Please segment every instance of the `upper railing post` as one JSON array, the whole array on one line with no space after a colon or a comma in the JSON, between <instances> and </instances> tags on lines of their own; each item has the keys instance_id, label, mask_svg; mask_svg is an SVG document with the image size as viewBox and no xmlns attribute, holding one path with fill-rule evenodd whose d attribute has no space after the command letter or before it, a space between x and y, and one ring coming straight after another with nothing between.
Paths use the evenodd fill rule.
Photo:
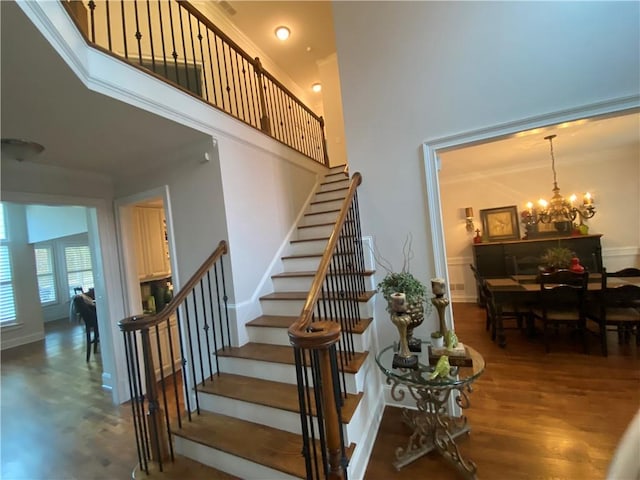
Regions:
<instances>
[{"instance_id":1,"label":"upper railing post","mask_svg":"<svg viewBox=\"0 0 640 480\"><path fill-rule=\"evenodd\" d=\"M270 121L269 117L267 113L266 103L264 91L264 87L262 70L262 66L259 58L257 57L253 60L255 60L254 68L257 78L260 106L261 111L260 122L261 130L267 134L271 135L271 130Z\"/></svg>"},{"instance_id":2,"label":"upper railing post","mask_svg":"<svg viewBox=\"0 0 640 480\"><path fill-rule=\"evenodd\" d=\"M318 118L320 119L319 120L322 136L323 156L324 161L324 165L329 168L329 158L328 154L327 143L324 129L325 125L324 119L322 116Z\"/></svg>"}]
</instances>

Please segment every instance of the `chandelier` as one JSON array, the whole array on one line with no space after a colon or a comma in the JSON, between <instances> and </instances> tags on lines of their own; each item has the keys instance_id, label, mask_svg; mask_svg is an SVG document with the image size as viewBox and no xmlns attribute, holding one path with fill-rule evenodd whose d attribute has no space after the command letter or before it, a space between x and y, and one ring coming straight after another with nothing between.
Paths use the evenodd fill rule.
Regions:
<instances>
[{"instance_id":1,"label":"chandelier","mask_svg":"<svg viewBox=\"0 0 640 480\"><path fill-rule=\"evenodd\" d=\"M574 205L577 199L576 195L571 195L568 201L561 194L558 186L553 145L553 140L557 135L550 135L543 138L549 141L553 175L553 196L549 202L543 199L538 200L538 206L535 208L532 202L527 202L527 210L524 214L526 224L531 225L542 222L542 223L567 224L564 222L572 222L579 217L582 224L582 219L588 219L593 217L596 212L591 194L588 191L583 197L582 205Z\"/></svg>"}]
</instances>

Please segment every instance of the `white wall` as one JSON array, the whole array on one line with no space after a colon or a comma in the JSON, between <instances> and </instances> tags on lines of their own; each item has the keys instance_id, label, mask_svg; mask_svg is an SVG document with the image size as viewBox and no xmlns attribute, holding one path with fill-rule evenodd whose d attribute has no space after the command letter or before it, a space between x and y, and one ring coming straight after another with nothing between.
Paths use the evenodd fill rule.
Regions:
<instances>
[{"instance_id":1,"label":"white wall","mask_svg":"<svg viewBox=\"0 0 640 480\"><path fill-rule=\"evenodd\" d=\"M412 232L414 256L411 270L426 282L434 273L431 233L427 216L425 176L421 145L427 141L571 108L639 94L640 60L639 4L628 2L346 2L333 4L345 120L348 156L352 171L362 171L363 181L359 197L364 233L371 233L380 251L398 269L402 263L401 248L406 232ZM391 343L397 334L391 322L377 322L380 345ZM385 319L384 307L379 298L375 309L379 319ZM418 334L425 334L431 326L425 321Z\"/></svg>"},{"instance_id":2,"label":"white wall","mask_svg":"<svg viewBox=\"0 0 640 480\"><path fill-rule=\"evenodd\" d=\"M637 144L615 149L595 147L590 153L576 156L564 154L556 159L559 186L563 195L588 191L595 194L597 212L596 216L584 222L590 227L589 233L602 234L603 263L606 268L616 270L618 265L627 266L639 266L640 240L640 146ZM536 202L539 197L551 198L552 178L550 164L546 158L535 164L529 164L519 171L488 172L471 171L464 177L449 177L447 171L449 160L447 154L443 152L440 179L443 225L445 233L449 272L452 284L464 284L464 290L451 290L452 300L472 301L476 298L474 278L468 266L472 261L472 238L475 234L465 230L464 207L471 206L474 210L476 228L482 230L480 209L516 205L519 213L524 210L527 201ZM523 227L520 223L520 237L525 234Z\"/></svg>"},{"instance_id":3,"label":"white wall","mask_svg":"<svg viewBox=\"0 0 640 480\"><path fill-rule=\"evenodd\" d=\"M325 132L328 155L331 166L348 164L344 134L344 116L342 108L341 92L340 87L340 78L337 55L333 54L318 63L318 70L322 86L322 94L325 125Z\"/></svg>"},{"instance_id":4,"label":"white wall","mask_svg":"<svg viewBox=\"0 0 640 480\"><path fill-rule=\"evenodd\" d=\"M28 205L26 208L29 242L32 243L41 242L61 237L87 232L86 208L73 206L69 207L62 207L38 205Z\"/></svg>"},{"instance_id":5,"label":"white wall","mask_svg":"<svg viewBox=\"0 0 640 480\"><path fill-rule=\"evenodd\" d=\"M12 264L14 296L16 311L16 325L1 328L1 349L11 348L23 344L33 342L44 339L43 316L40 304L36 276L36 270L33 246L28 243L25 205L10 203L5 203L5 219L9 240L9 246Z\"/></svg>"}]
</instances>

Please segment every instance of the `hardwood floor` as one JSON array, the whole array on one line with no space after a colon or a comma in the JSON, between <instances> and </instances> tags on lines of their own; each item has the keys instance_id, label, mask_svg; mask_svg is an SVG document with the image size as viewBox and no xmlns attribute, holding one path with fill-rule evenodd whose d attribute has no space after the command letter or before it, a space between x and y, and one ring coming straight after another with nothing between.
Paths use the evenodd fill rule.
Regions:
<instances>
[{"instance_id":1,"label":"hardwood floor","mask_svg":"<svg viewBox=\"0 0 640 480\"><path fill-rule=\"evenodd\" d=\"M580 343L567 337L553 343L551 353L545 354L541 338L528 339L517 330L507 331L508 346L504 350L496 346L485 331L483 312L473 304L454 304L458 336L482 353L487 363L486 371L475 384L470 407L466 412L472 428L470 436L458 439L462 454L476 462L479 478L504 479L602 479L618 440L640 404L640 354L633 343L619 348L614 333L609 336L610 355L606 359L601 356L594 340L591 356L582 354ZM46 341L1 352L1 479L6 480L128 479L137 461L129 406L112 406L110 393L101 388L102 367L99 353L86 365L83 327L65 321L48 323ZM396 446L405 446L409 431L398 420L399 409L387 407L365 479L454 479L459 477L437 454L431 453L398 472L391 465ZM203 478L182 473L176 476L162 475L165 480L176 478L183 480Z\"/></svg>"},{"instance_id":2,"label":"hardwood floor","mask_svg":"<svg viewBox=\"0 0 640 480\"><path fill-rule=\"evenodd\" d=\"M528 339L516 329L507 331L507 347L502 349L492 342L484 328L484 313L473 304L454 304L456 331L460 339L482 353L486 362L486 370L474 384L474 391L470 397L472 407L465 411L472 429L470 435L458 438L461 454L477 463L479 478L492 479L605 479L608 464L620 437L640 405L640 356L635 344L618 346L616 335L610 332L608 339L609 358L601 356L596 339L592 338L591 355L581 353L581 342L563 334L552 345L550 353L545 354L542 338ZM437 454L432 452L397 472L391 465L396 447L406 446L410 430L400 421L399 408L387 407L366 474L365 480L388 479L404 480L426 478L433 480L458 478L456 472Z\"/></svg>"}]
</instances>

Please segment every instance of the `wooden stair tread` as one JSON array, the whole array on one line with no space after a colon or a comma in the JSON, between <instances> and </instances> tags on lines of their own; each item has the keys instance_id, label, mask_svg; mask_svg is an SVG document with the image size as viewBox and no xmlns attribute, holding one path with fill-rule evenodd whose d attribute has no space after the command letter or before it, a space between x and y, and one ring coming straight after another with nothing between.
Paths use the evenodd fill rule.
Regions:
<instances>
[{"instance_id":1,"label":"wooden stair tread","mask_svg":"<svg viewBox=\"0 0 640 480\"><path fill-rule=\"evenodd\" d=\"M341 198L332 198L334 199L319 200L315 200L310 202L310 205L314 205L319 204L331 202L341 201L345 199Z\"/></svg>"},{"instance_id":2,"label":"wooden stair tread","mask_svg":"<svg viewBox=\"0 0 640 480\"><path fill-rule=\"evenodd\" d=\"M309 292L274 292L260 297L260 300L306 300ZM358 302L366 302L373 297L376 291L367 291L357 297ZM325 297L321 297L322 300ZM348 299L351 297L347 297Z\"/></svg>"},{"instance_id":3,"label":"wooden stair tread","mask_svg":"<svg viewBox=\"0 0 640 480\"><path fill-rule=\"evenodd\" d=\"M320 223L309 225L303 225L296 227L299 229L309 228L327 226L331 226L335 225L335 222L323 222L325 223Z\"/></svg>"},{"instance_id":4,"label":"wooden stair tread","mask_svg":"<svg viewBox=\"0 0 640 480\"><path fill-rule=\"evenodd\" d=\"M348 190L349 187L347 186L343 187L342 187L331 189L320 191L316 191L316 195L328 193L332 193L341 191Z\"/></svg>"},{"instance_id":5,"label":"wooden stair tread","mask_svg":"<svg viewBox=\"0 0 640 480\"><path fill-rule=\"evenodd\" d=\"M309 216L320 215L330 213L339 213L340 211L340 209L329 209L331 210L327 210L318 212L313 212L305 213L304 216Z\"/></svg>"},{"instance_id":6,"label":"wooden stair tread","mask_svg":"<svg viewBox=\"0 0 640 480\"><path fill-rule=\"evenodd\" d=\"M284 278L307 277L315 277L317 271L295 271L293 272L282 272L278 274L272 275L271 279L272 278ZM366 270L361 272L343 271L339 270L331 273L336 273L340 275L356 275L371 276L376 272L373 270ZM327 275L331 277L331 274Z\"/></svg>"},{"instance_id":7,"label":"wooden stair tread","mask_svg":"<svg viewBox=\"0 0 640 480\"><path fill-rule=\"evenodd\" d=\"M263 315L250 321L246 324L247 326L262 327L283 328L287 328L295 322L299 317L295 316L264 315Z\"/></svg>"},{"instance_id":8,"label":"wooden stair tread","mask_svg":"<svg viewBox=\"0 0 640 480\"><path fill-rule=\"evenodd\" d=\"M289 346L275 345L250 342L240 347L227 347L223 350L218 350L217 354L221 357L234 358L238 358L261 361L291 365L295 364L293 351L293 347ZM355 352L351 360L344 368L344 372L355 374L363 364L369 352Z\"/></svg>"},{"instance_id":9,"label":"wooden stair tread","mask_svg":"<svg viewBox=\"0 0 640 480\"><path fill-rule=\"evenodd\" d=\"M214 375L213 379L205 384L197 386L199 391L260 405L271 407L291 412L299 413L299 406L297 385L232 374L225 373ZM342 409L342 422L346 424L350 422L363 393L358 394L348 394L344 401ZM311 412L315 415L315 409Z\"/></svg>"},{"instance_id":10,"label":"wooden stair tread","mask_svg":"<svg viewBox=\"0 0 640 480\"><path fill-rule=\"evenodd\" d=\"M247 323L247 326L277 328L288 328L300 317L292 316L263 315L256 318ZM373 319L370 317L368 318L356 319L356 323L352 328L353 333L358 334L364 333L371 323Z\"/></svg>"},{"instance_id":11,"label":"wooden stair tread","mask_svg":"<svg viewBox=\"0 0 640 480\"><path fill-rule=\"evenodd\" d=\"M173 434L201 444L300 478L306 478L305 463L301 454L302 440L299 435L231 417L210 412L206 412L193 417L193 422L183 422L183 428L174 430Z\"/></svg>"},{"instance_id":12,"label":"wooden stair tread","mask_svg":"<svg viewBox=\"0 0 640 480\"><path fill-rule=\"evenodd\" d=\"M318 238L302 239L295 239L290 241L290 243L298 243L309 242L324 241L328 241L329 239L329 237L316 237Z\"/></svg>"},{"instance_id":13,"label":"wooden stair tread","mask_svg":"<svg viewBox=\"0 0 640 480\"><path fill-rule=\"evenodd\" d=\"M282 255L281 259L292 259L313 258L322 257L324 253L308 253L306 254L299 254L283 256ZM338 256L345 256L354 255L354 252L337 252L333 255Z\"/></svg>"},{"instance_id":14,"label":"wooden stair tread","mask_svg":"<svg viewBox=\"0 0 640 480\"><path fill-rule=\"evenodd\" d=\"M324 181L320 183L321 186L330 185L334 183L338 183L343 182L346 180L348 180L348 176L344 176L344 178L333 179L327 180L325 176L325 181Z\"/></svg>"},{"instance_id":15,"label":"wooden stair tread","mask_svg":"<svg viewBox=\"0 0 640 480\"><path fill-rule=\"evenodd\" d=\"M138 465L132 473L132 480L139 480L155 479L168 480L202 479L231 480L241 480L240 478L180 455L175 455L175 462L167 461L163 463L163 472L160 471L157 463L152 461L148 462L149 475Z\"/></svg>"}]
</instances>

